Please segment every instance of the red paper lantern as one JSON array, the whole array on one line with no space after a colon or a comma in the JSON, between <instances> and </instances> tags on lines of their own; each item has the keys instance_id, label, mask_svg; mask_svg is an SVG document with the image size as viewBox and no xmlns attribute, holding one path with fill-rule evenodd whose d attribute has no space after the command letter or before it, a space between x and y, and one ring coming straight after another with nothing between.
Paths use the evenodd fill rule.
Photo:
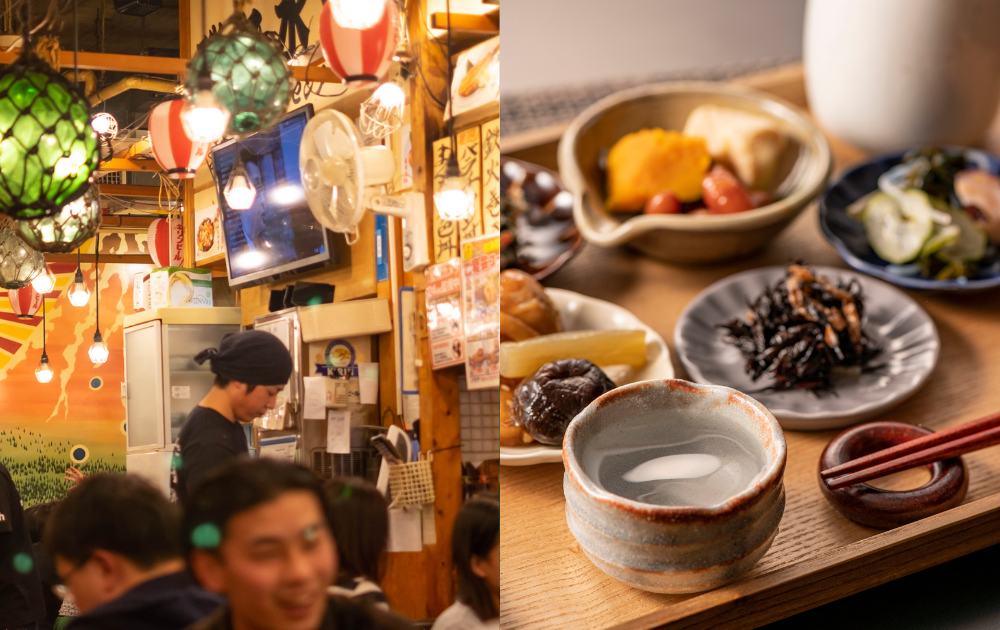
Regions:
<instances>
[{"instance_id":1,"label":"red paper lantern","mask_svg":"<svg viewBox=\"0 0 1000 630\"><path fill-rule=\"evenodd\" d=\"M8 295L13 312L21 319L31 319L42 305L43 299L43 295L35 291L31 284L25 287L17 290L9 290Z\"/></svg>"},{"instance_id":2,"label":"red paper lantern","mask_svg":"<svg viewBox=\"0 0 1000 630\"><path fill-rule=\"evenodd\" d=\"M181 112L184 106L184 99L175 99L156 106L151 111L148 123L149 137L155 159L169 177L175 179L187 179L194 178L197 170L208 154L210 143L193 141L188 135L181 119Z\"/></svg>"},{"instance_id":3,"label":"red paper lantern","mask_svg":"<svg viewBox=\"0 0 1000 630\"><path fill-rule=\"evenodd\" d=\"M400 19L397 4L392 0L386 0L386 5L380 21L370 28L362 29L348 28L341 25L335 20L333 12L333 2L326 2L321 10L320 21L320 42L323 53L329 67L347 84L355 86L375 83L388 69L399 43L400 31Z\"/></svg>"},{"instance_id":4,"label":"red paper lantern","mask_svg":"<svg viewBox=\"0 0 1000 630\"><path fill-rule=\"evenodd\" d=\"M175 219L156 219L150 225L148 232L148 248L156 266L161 267L181 266L183 262L183 250L184 234L182 221Z\"/></svg>"}]
</instances>

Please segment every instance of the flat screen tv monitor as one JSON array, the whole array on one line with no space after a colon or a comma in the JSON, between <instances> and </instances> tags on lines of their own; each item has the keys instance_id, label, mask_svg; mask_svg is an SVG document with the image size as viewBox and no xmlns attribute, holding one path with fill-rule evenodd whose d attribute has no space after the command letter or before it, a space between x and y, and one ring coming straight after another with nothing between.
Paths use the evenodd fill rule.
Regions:
<instances>
[{"instance_id":1,"label":"flat screen tv monitor","mask_svg":"<svg viewBox=\"0 0 1000 630\"><path fill-rule=\"evenodd\" d=\"M311 104L287 114L272 130L216 145L212 150L214 175L226 248L227 268L230 286L234 288L244 288L265 282L286 273L320 266L328 262L336 262L328 233L314 217L306 202L299 171L299 148L305 126L314 113ZM223 194L238 157L256 190L253 206L245 210L235 210L229 207Z\"/></svg>"}]
</instances>

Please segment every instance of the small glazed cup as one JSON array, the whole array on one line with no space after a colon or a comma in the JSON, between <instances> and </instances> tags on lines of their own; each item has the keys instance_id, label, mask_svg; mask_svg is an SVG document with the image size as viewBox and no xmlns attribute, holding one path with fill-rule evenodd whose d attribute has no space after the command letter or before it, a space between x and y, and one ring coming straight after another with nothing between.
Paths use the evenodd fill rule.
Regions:
<instances>
[{"instance_id":1,"label":"small glazed cup","mask_svg":"<svg viewBox=\"0 0 1000 630\"><path fill-rule=\"evenodd\" d=\"M767 552L776 535L785 504L783 477L786 460L786 445L778 421L765 407L747 395L727 387L695 384L678 379L638 382L612 390L594 401L569 424L563 443L564 489L568 527L589 559L606 574L633 587L660 593L692 593L716 588L744 574ZM705 429L736 440L764 464L747 488L715 505L705 507L652 505L624 498L602 488L585 472L584 457L594 437L606 431L613 431L624 447L642 444L641 426L628 426L632 420L649 411L662 412L664 424L684 415L686 426L703 421Z\"/></svg>"}]
</instances>

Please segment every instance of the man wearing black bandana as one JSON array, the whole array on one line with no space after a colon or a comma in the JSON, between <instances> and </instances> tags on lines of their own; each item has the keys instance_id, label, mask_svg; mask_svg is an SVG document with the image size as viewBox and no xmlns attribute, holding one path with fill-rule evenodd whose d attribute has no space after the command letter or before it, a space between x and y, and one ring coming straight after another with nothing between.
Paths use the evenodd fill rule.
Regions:
<instances>
[{"instance_id":1,"label":"man wearing black bandana","mask_svg":"<svg viewBox=\"0 0 1000 630\"><path fill-rule=\"evenodd\" d=\"M209 361L216 378L213 388L192 411L179 435L172 464L171 483L172 490L180 504L185 506L192 490L213 468L247 453L248 445L241 423L249 423L276 405L276 398L289 380L293 367L289 352L278 338L267 332L251 330L224 336L218 349L210 348L202 351L194 359L199 364Z\"/></svg>"}]
</instances>

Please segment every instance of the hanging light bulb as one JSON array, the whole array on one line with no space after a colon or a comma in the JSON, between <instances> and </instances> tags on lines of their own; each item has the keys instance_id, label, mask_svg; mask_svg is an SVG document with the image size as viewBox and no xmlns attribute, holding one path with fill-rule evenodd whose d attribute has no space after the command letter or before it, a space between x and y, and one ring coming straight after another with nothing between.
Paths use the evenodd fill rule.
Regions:
<instances>
[{"instance_id":1,"label":"hanging light bulb","mask_svg":"<svg viewBox=\"0 0 1000 630\"><path fill-rule=\"evenodd\" d=\"M474 195L462 180L457 160L453 151L447 162L444 181L434 195L435 204L439 215L444 221L458 221L469 218L473 215Z\"/></svg>"},{"instance_id":2,"label":"hanging light bulb","mask_svg":"<svg viewBox=\"0 0 1000 630\"><path fill-rule=\"evenodd\" d=\"M35 373L36 379L41 383L47 383L51 381L53 373L49 364L49 360L47 355L46 340L46 326L44 296L43 294L41 308L43 315L43 321L42 325L43 335L43 351L40 362L36 368Z\"/></svg>"},{"instance_id":3,"label":"hanging light bulb","mask_svg":"<svg viewBox=\"0 0 1000 630\"><path fill-rule=\"evenodd\" d=\"M256 194L256 188L250 179L241 160L238 158L224 192L224 196L229 207L235 210L244 210L248 209L253 205Z\"/></svg>"},{"instance_id":4,"label":"hanging light bulb","mask_svg":"<svg viewBox=\"0 0 1000 630\"><path fill-rule=\"evenodd\" d=\"M213 92L214 82L207 67L203 67L198 76L196 87L193 95L189 98L181 115L185 130L191 139L196 142L215 142L223 137L229 123L230 111L219 100Z\"/></svg>"},{"instance_id":5,"label":"hanging light bulb","mask_svg":"<svg viewBox=\"0 0 1000 630\"><path fill-rule=\"evenodd\" d=\"M334 19L341 27L361 30L371 28L381 20L385 10L386 0L331 0Z\"/></svg>"},{"instance_id":6,"label":"hanging light bulb","mask_svg":"<svg viewBox=\"0 0 1000 630\"><path fill-rule=\"evenodd\" d=\"M50 269L47 264L43 269L41 273L30 283L36 292L43 295L51 292L55 288L56 278Z\"/></svg>"},{"instance_id":7,"label":"hanging light bulb","mask_svg":"<svg viewBox=\"0 0 1000 630\"><path fill-rule=\"evenodd\" d=\"M40 362L36 368L35 373L36 379L41 383L49 383L54 375L49 364L49 360L44 350Z\"/></svg>"},{"instance_id":8,"label":"hanging light bulb","mask_svg":"<svg viewBox=\"0 0 1000 630\"><path fill-rule=\"evenodd\" d=\"M101 332L95 332L93 342L88 351L89 357L95 366L102 364L107 361L109 355L109 351L100 333Z\"/></svg>"},{"instance_id":9,"label":"hanging light bulb","mask_svg":"<svg viewBox=\"0 0 1000 630\"><path fill-rule=\"evenodd\" d=\"M89 302L90 292L88 287L84 280L80 266L80 251L78 248L78 267L75 274L74 279L68 290L68 295L71 305L78 307L83 307Z\"/></svg>"},{"instance_id":10,"label":"hanging light bulb","mask_svg":"<svg viewBox=\"0 0 1000 630\"><path fill-rule=\"evenodd\" d=\"M116 138L118 130L118 123L114 116L106 112L102 112L95 115L91 121L91 126L98 135L105 136L112 140Z\"/></svg>"},{"instance_id":11,"label":"hanging light bulb","mask_svg":"<svg viewBox=\"0 0 1000 630\"><path fill-rule=\"evenodd\" d=\"M401 88L394 83L389 82L381 85L361 106L360 116L363 130L366 134L379 138L383 138L401 128L405 96Z\"/></svg>"},{"instance_id":12,"label":"hanging light bulb","mask_svg":"<svg viewBox=\"0 0 1000 630\"><path fill-rule=\"evenodd\" d=\"M100 242L99 235L96 237L95 250L95 331L92 344L88 351L89 356L94 366L102 365L108 358L109 352L100 332L99 319L99 262Z\"/></svg>"}]
</instances>

